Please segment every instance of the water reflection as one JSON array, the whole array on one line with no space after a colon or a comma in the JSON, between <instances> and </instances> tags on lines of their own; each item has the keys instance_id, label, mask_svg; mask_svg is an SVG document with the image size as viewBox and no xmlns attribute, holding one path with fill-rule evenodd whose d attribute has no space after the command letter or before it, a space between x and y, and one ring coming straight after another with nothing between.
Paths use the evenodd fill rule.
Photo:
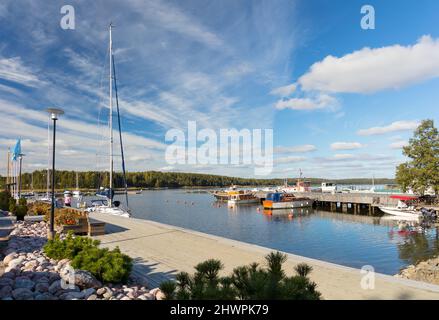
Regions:
<instances>
[{"instance_id":1,"label":"water reflection","mask_svg":"<svg viewBox=\"0 0 439 320\"><path fill-rule=\"evenodd\" d=\"M210 194L200 193L188 193L182 190L163 190L159 191L146 191L139 195L130 195L130 205L134 218L146 219L177 226L283 251L358 268L368 264L374 266L376 271L391 274L397 273L399 269L422 259L429 258L439 253L438 230L432 227L402 222L383 217L376 217L314 210L310 208L264 211L261 205L239 205L229 209L227 202L216 202Z\"/></svg>"}]
</instances>

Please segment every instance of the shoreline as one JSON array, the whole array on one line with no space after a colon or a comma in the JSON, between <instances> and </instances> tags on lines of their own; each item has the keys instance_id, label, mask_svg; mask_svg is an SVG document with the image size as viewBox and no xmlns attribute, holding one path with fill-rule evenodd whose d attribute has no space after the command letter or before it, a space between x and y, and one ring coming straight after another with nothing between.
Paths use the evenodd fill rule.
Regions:
<instances>
[{"instance_id":1,"label":"shoreline","mask_svg":"<svg viewBox=\"0 0 439 320\"><path fill-rule=\"evenodd\" d=\"M230 272L234 267L254 262L264 262L263 257L270 252L276 250L252 244L148 220L132 218L130 219L93 213L92 217L107 223L108 234L96 237L103 245L111 248L118 246L125 252L138 261L138 272L151 282L172 278L177 272L182 271L192 272L196 264L210 258L220 259L224 264L224 273ZM358 269L289 253L285 253L288 258L285 268L288 274L292 273L294 265L304 262L312 266L311 279L316 282L325 299L439 299L439 286L427 283L395 277L390 275L375 273L375 290L365 290L360 287L364 274Z\"/></svg>"}]
</instances>

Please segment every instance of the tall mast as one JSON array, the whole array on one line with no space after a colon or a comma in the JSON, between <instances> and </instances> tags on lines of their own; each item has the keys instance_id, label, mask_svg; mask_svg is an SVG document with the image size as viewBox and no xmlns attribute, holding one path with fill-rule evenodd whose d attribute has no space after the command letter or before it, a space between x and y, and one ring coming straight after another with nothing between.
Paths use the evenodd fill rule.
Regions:
<instances>
[{"instance_id":1,"label":"tall mast","mask_svg":"<svg viewBox=\"0 0 439 320\"><path fill-rule=\"evenodd\" d=\"M109 60L110 65L109 70L110 70L109 75L109 110L110 115L109 118L110 140L110 157L109 188L109 206L112 207L113 189L113 125L112 121L113 116L112 93L113 80L112 67L112 25L110 22L109 33L109 42L110 40L109 49L109 56L110 62Z\"/></svg>"},{"instance_id":2,"label":"tall mast","mask_svg":"<svg viewBox=\"0 0 439 320\"><path fill-rule=\"evenodd\" d=\"M50 179L50 118L49 116L48 123L48 138L47 143L48 147L47 154L48 157L46 181L46 198L49 199L49 195Z\"/></svg>"},{"instance_id":3,"label":"tall mast","mask_svg":"<svg viewBox=\"0 0 439 320\"><path fill-rule=\"evenodd\" d=\"M10 150L8 147L7 158L7 190L11 191L10 190Z\"/></svg>"}]
</instances>

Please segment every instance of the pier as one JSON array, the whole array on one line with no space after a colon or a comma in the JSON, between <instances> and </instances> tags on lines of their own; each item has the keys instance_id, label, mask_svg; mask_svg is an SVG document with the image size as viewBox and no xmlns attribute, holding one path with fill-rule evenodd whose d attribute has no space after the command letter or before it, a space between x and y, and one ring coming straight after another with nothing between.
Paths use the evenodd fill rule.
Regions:
<instances>
[{"instance_id":1,"label":"pier","mask_svg":"<svg viewBox=\"0 0 439 320\"><path fill-rule=\"evenodd\" d=\"M378 207L382 205L389 206L396 206L399 200L395 199L392 199L390 194L368 193L333 193L311 192L305 193L295 193L294 195L298 197L303 197L305 196L314 200L314 206L317 208L321 208L333 212L339 211L345 213L362 214L366 213L370 215L374 215L379 211ZM266 197L268 193L266 192L257 192L255 195L263 201Z\"/></svg>"},{"instance_id":2,"label":"pier","mask_svg":"<svg viewBox=\"0 0 439 320\"><path fill-rule=\"evenodd\" d=\"M264 263L264 256L273 250L268 248L164 224L151 221L132 218L128 219L109 215L93 213L90 216L106 223L106 234L95 238L101 240L101 246L112 248L118 247L133 258L135 263L133 270L136 276L145 280L152 287L159 285L161 281L175 277L176 273L181 271L194 272L194 266L200 262L213 258L221 260L224 265L223 274L229 274L235 267L255 262ZM361 270L292 254L287 254L288 259L283 267L288 275L293 274L294 266L303 262L312 266L311 279L317 283L318 289L322 294L324 299L439 299L439 286L429 284L376 273L375 277L374 288L361 288L364 275Z\"/></svg>"}]
</instances>

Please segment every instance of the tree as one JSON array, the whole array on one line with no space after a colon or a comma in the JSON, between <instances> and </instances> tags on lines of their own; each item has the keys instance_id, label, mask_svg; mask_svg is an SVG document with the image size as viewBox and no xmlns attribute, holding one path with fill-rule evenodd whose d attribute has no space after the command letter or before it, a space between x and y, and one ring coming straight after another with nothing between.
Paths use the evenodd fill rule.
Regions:
<instances>
[{"instance_id":1,"label":"tree","mask_svg":"<svg viewBox=\"0 0 439 320\"><path fill-rule=\"evenodd\" d=\"M405 192L409 188L420 194L424 194L431 186L437 195L439 191L439 136L437 128L435 128L433 120L424 120L415 131L413 138L409 139L409 144L403 148L403 154L411 160L398 166L396 172L396 180Z\"/></svg>"}]
</instances>

